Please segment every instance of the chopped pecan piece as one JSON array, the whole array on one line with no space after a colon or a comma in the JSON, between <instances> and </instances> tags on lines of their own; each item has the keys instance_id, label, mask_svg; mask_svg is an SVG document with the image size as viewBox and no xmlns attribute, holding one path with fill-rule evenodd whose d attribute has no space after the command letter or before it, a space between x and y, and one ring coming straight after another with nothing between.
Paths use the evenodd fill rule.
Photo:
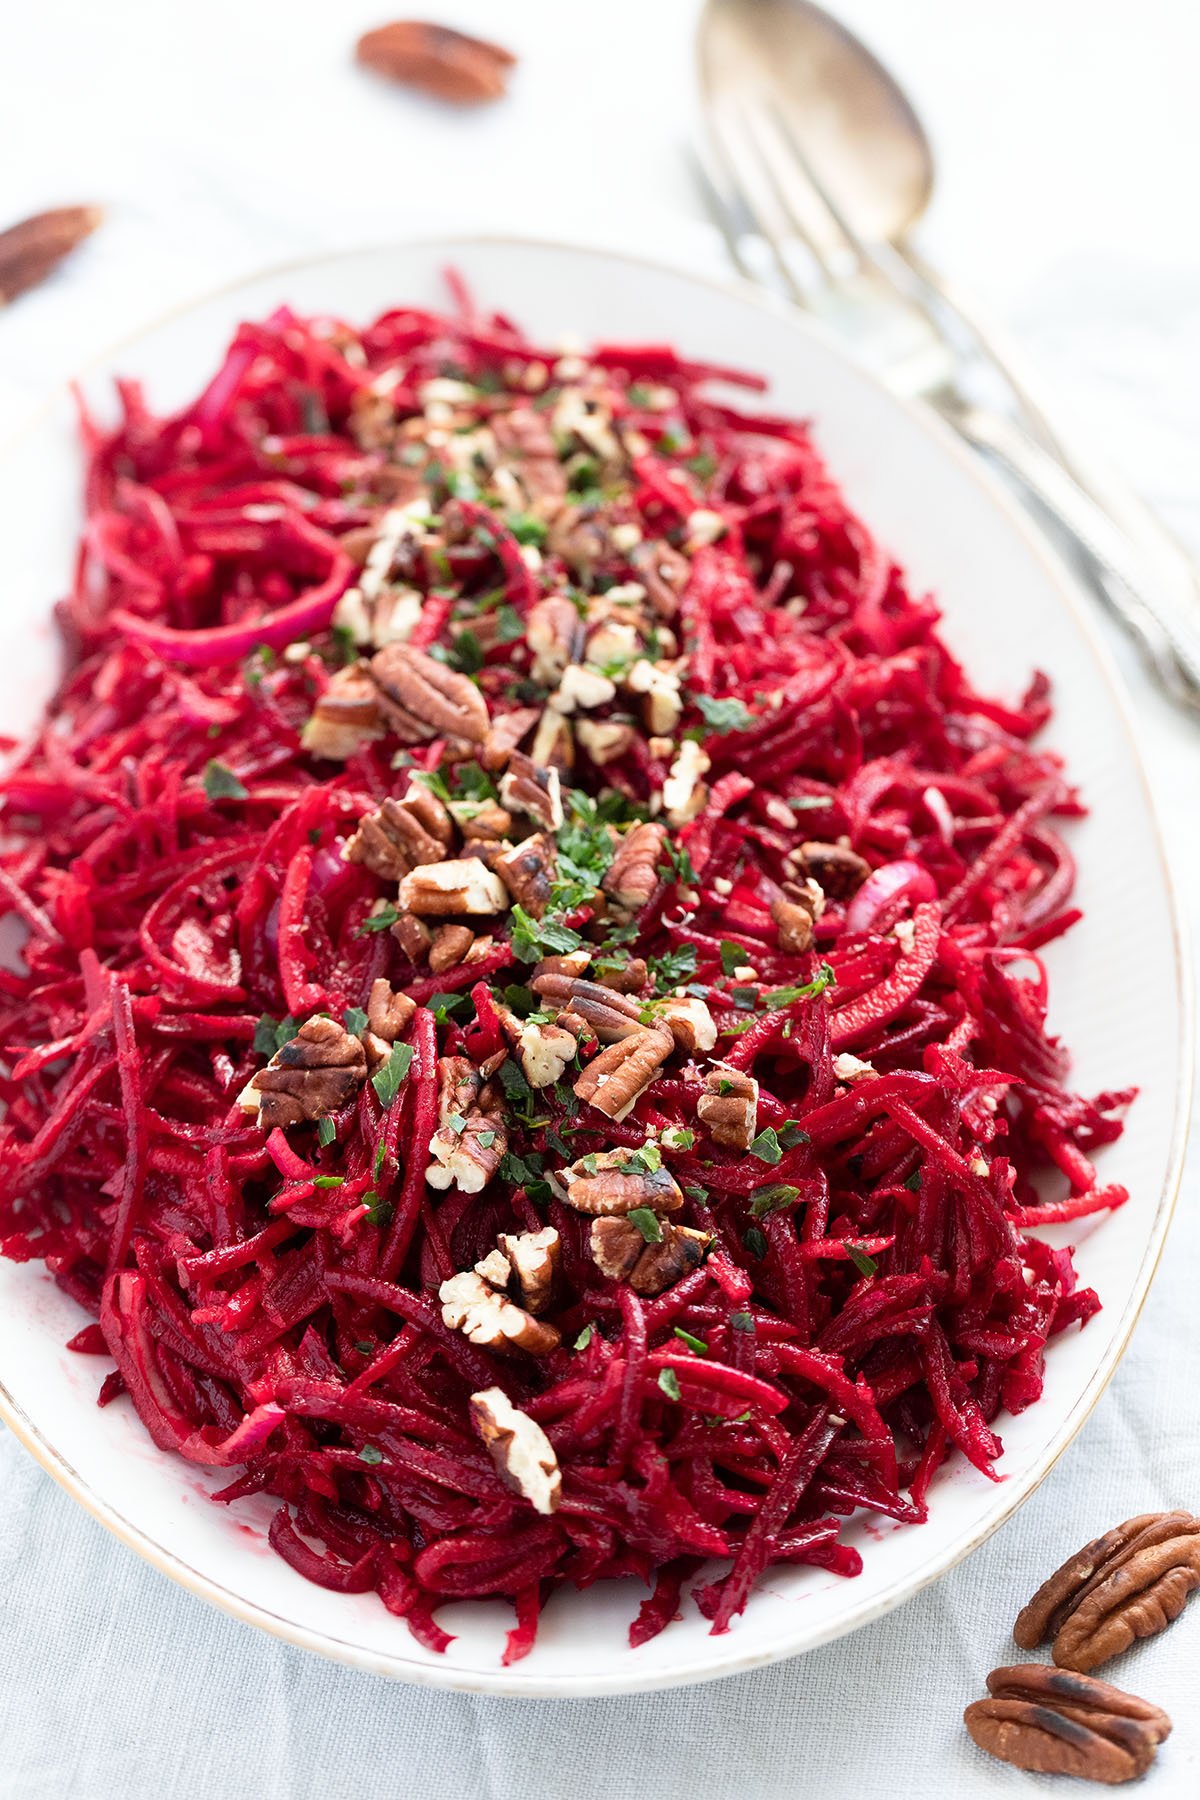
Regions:
<instances>
[{"instance_id":1,"label":"chopped pecan piece","mask_svg":"<svg viewBox=\"0 0 1200 1800\"><path fill-rule=\"evenodd\" d=\"M574 1084L574 1094L618 1123L626 1117L658 1069L674 1049L673 1039L666 1033L648 1027L610 1045L590 1062Z\"/></svg>"},{"instance_id":2,"label":"chopped pecan piece","mask_svg":"<svg viewBox=\"0 0 1200 1800\"><path fill-rule=\"evenodd\" d=\"M426 1181L438 1190L454 1186L466 1193L479 1193L496 1172L508 1145L499 1097L483 1084L480 1075L467 1059L460 1057L439 1058L439 1125L430 1142L432 1161L426 1171Z\"/></svg>"},{"instance_id":3,"label":"chopped pecan piece","mask_svg":"<svg viewBox=\"0 0 1200 1800\"><path fill-rule=\"evenodd\" d=\"M578 1048L577 1040L570 1030L558 1023L553 1024L531 1020L523 1021L506 1008L498 1008L502 1027L527 1081L535 1089L547 1087L562 1079Z\"/></svg>"},{"instance_id":4,"label":"chopped pecan piece","mask_svg":"<svg viewBox=\"0 0 1200 1800\"><path fill-rule=\"evenodd\" d=\"M455 820L474 841L501 841L507 838L513 827L513 820L507 810L493 802L453 801L449 809Z\"/></svg>"},{"instance_id":5,"label":"chopped pecan piece","mask_svg":"<svg viewBox=\"0 0 1200 1800\"><path fill-rule=\"evenodd\" d=\"M422 865L403 877L399 887L399 904L404 911L423 917L483 916L507 910L509 905L508 891L501 879L475 856Z\"/></svg>"},{"instance_id":6,"label":"chopped pecan piece","mask_svg":"<svg viewBox=\"0 0 1200 1800\"><path fill-rule=\"evenodd\" d=\"M704 1001L695 996L676 996L655 1007L654 1022L669 1029L677 1047L687 1054L708 1053L716 1046L718 1033L710 1009Z\"/></svg>"},{"instance_id":7,"label":"chopped pecan piece","mask_svg":"<svg viewBox=\"0 0 1200 1800\"><path fill-rule=\"evenodd\" d=\"M636 569L657 614L663 618L672 618L678 611L680 596L690 575L690 564L687 558L664 542L654 541L635 545L629 553L629 562Z\"/></svg>"},{"instance_id":8,"label":"chopped pecan piece","mask_svg":"<svg viewBox=\"0 0 1200 1800\"><path fill-rule=\"evenodd\" d=\"M331 621L336 629L350 631L356 646L380 648L388 644L407 641L421 616L423 602L421 594L411 587L385 589L373 598L367 598L360 586L347 589L338 602Z\"/></svg>"},{"instance_id":9,"label":"chopped pecan piece","mask_svg":"<svg viewBox=\"0 0 1200 1800\"><path fill-rule=\"evenodd\" d=\"M601 1042L612 1043L632 1036L641 1029L640 1008L634 1001L602 985L582 978L556 974L536 975L532 983L534 992L561 1013L568 1012L584 1022Z\"/></svg>"},{"instance_id":10,"label":"chopped pecan piece","mask_svg":"<svg viewBox=\"0 0 1200 1800\"><path fill-rule=\"evenodd\" d=\"M668 834L664 825L655 821L634 825L621 839L602 882L603 889L618 905L630 910L636 910L646 904L654 895L659 883L658 868L663 856Z\"/></svg>"},{"instance_id":11,"label":"chopped pecan piece","mask_svg":"<svg viewBox=\"0 0 1200 1800\"><path fill-rule=\"evenodd\" d=\"M636 1209L646 1208L659 1213L676 1212L683 1204L683 1195L665 1163L650 1169L647 1159L634 1149L620 1148L614 1151L585 1156L570 1165L559 1174L567 1204L577 1211L590 1216L624 1216Z\"/></svg>"},{"instance_id":12,"label":"chopped pecan piece","mask_svg":"<svg viewBox=\"0 0 1200 1800\"><path fill-rule=\"evenodd\" d=\"M552 1515L560 1504L562 1480L555 1452L540 1425L527 1414L514 1406L498 1386L472 1394L470 1404L472 1421L505 1485L525 1498L540 1515Z\"/></svg>"},{"instance_id":13,"label":"chopped pecan piece","mask_svg":"<svg viewBox=\"0 0 1200 1800\"><path fill-rule=\"evenodd\" d=\"M1170 1733L1171 1721L1158 1707L1092 1677L1035 1663L996 1669L988 1677L989 1698L974 1702L964 1711L964 1723L974 1742L997 1759L1030 1771L1069 1775L1115 1785L1143 1774L1153 1761L1158 1746Z\"/></svg>"},{"instance_id":14,"label":"chopped pecan piece","mask_svg":"<svg viewBox=\"0 0 1200 1800\"><path fill-rule=\"evenodd\" d=\"M397 881L413 869L442 859L454 840L454 823L442 802L422 784L413 782L402 800L387 797L374 812L363 816L344 850L346 860L364 866L383 879Z\"/></svg>"},{"instance_id":15,"label":"chopped pecan piece","mask_svg":"<svg viewBox=\"0 0 1200 1800\"><path fill-rule=\"evenodd\" d=\"M676 669L642 658L634 662L625 679L625 684L630 691L644 696L643 716L647 729L655 736L670 736L676 729L682 716L683 702L680 675Z\"/></svg>"},{"instance_id":16,"label":"chopped pecan piece","mask_svg":"<svg viewBox=\"0 0 1200 1800\"><path fill-rule=\"evenodd\" d=\"M389 1044L394 1043L408 1026L415 1010L415 1003L405 994L393 990L386 978L380 977L373 982L367 1004L368 1027L372 1034Z\"/></svg>"},{"instance_id":17,"label":"chopped pecan piece","mask_svg":"<svg viewBox=\"0 0 1200 1800\"><path fill-rule=\"evenodd\" d=\"M366 1078L367 1060L363 1044L332 1018L320 1016L308 1020L291 1040L277 1050L266 1067L253 1077L246 1092L251 1103L257 1095L257 1122L266 1131L324 1117L346 1105Z\"/></svg>"},{"instance_id":18,"label":"chopped pecan piece","mask_svg":"<svg viewBox=\"0 0 1200 1800\"><path fill-rule=\"evenodd\" d=\"M516 58L503 47L444 26L421 21L401 20L382 25L360 36L356 48L357 61L379 74L455 104L470 104L494 100L505 92L507 76Z\"/></svg>"},{"instance_id":19,"label":"chopped pecan piece","mask_svg":"<svg viewBox=\"0 0 1200 1800\"><path fill-rule=\"evenodd\" d=\"M815 923L824 910L824 892L816 881L810 879L802 883L789 883L786 894L772 901L770 909L772 919L776 926L780 948L799 955L811 948Z\"/></svg>"},{"instance_id":20,"label":"chopped pecan piece","mask_svg":"<svg viewBox=\"0 0 1200 1800\"><path fill-rule=\"evenodd\" d=\"M1029 1650L1050 1639L1055 1664L1076 1671L1090 1671L1126 1649L1136 1640L1156 1634L1181 1613L1191 1592L1200 1586L1200 1520L1182 1510L1134 1517L1084 1547L1050 1576L1019 1615L1012 1635L1020 1648Z\"/></svg>"},{"instance_id":21,"label":"chopped pecan piece","mask_svg":"<svg viewBox=\"0 0 1200 1800\"><path fill-rule=\"evenodd\" d=\"M705 1092L697 1101L697 1114L717 1144L736 1149L747 1150L756 1136L759 1083L752 1076L727 1064L717 1062L705 1074Z\"/></svg>"},{"instance_id":22,"label":"chopped pecan piece","mask_svg":"<svg viewBox=\"0 0 1200 1800\"><path fill-rule=\"evenodd\" d=\"M678 1226L668 1219L658 1221L660 1242L648 1242L639 1227L623 1216L600 1216L593 1221L590 1234L590 1253L600 1272L612 1279L626 1281L639 1295L650 1296L663 1292L702 1263L711 1238L708 1234L686 1227Z\"/></svg>"},{"instance_id":23,"label":"chopped pecan piece","mask_svg":"<svg viewBox=\"0 0 1200 1800\"><path fill-rule=\"evenodd\" d=\"M847 899L860 887L870 873L870 865L845 844L804 841L795 856L796 865L804 874L817 882L823 893L839 901Z\"/></svg>"},{"instance_id":24,"label":"chopped pecan piece","mask_svg":"<svg viewBox=\"0 0 1200 1800\"><path fill-rule=\"evenodd\" d=\"M581 658L584 644L584 623L572 600L561 594L539 600L529 610L526 625L526 639L533 656L533 678L546 686L556 685L567 667Z\"/></svg>"},{"instance_id":25,"label":"chopped pecan piece","mask_svg":"<svg viewBox=\"0 0 1200 1800\"><path fill-rule=\"evenodd\" d=\"M553 434L544 415L529 405L517 405L508 411L492 414L491 427L500 456L512 466L532 509L541 516L548 516L556 512L567 491L567 476L559 458Z\"/></svg>"},{"instance_id":26,"label":"chopped pecan piece","mask_svg":"<svg viewBox=\"0 0 1200 1800\"><path fill-rule=\"evenodd\" d=\"M589 507L569 505L560 509L551 523L547 544L552 553L559 556L573 571L586 579L609 552L609 543L604 525Z\"/></svg>"},{"instance_id":27,"label":"chopped pecan piece","mask_svg":"<svg viewBox=\"0 0 1200 1800\"><path fill-rule=\"evenodd\" d=\"M439 1295L443 1322L450 1328L461 1331L470 1341L482 1347L499 1351L521 1349L534 1356L547 1354L558 1346L561 1336L553 1326L540 1322L497 1290L473 1269L458 1274L440 1284Z\"/></svg>"},{"instance_id":28,"label":"chopped pecan piece","mask_svg":"<svg viewBox=\"0 0 1200 1800\"><path fill-rule=\"evenodd\" d=\"M446 923L436 926L433 931L429 955L429 965L431 972L437 974L458 966L466 960L475 940L474 934L468 926Z\"/></svg>"},{"instance_id":29,"label":"chopped pecan piece","mask_svg":"<svg viewBox=\"0 0 1200 1800\"><path fill-rule=\"evenodd\" d=\"M582 947L567 953L545 957L535 965L533 973L534 980L546 975L558 975L570 979L583 976L588 968L592 955L590 948Z\"/></svg>"},{"instance_id":30,"label":"chopped pecan piece","mask_svg":"<svg viewBox=\"0 0 1200 1800\"><path fill-rule=\"evenodd\" d=\"M504 767L511 753L532 730L538 722L540 715L537 708L520 707L492 719L480 755L481 765L491 773Z\"/></svg>"},{"instance_id":31,"label":"chopped pecan piece","mask_svg":"<svg viewBox=\"0 0 1200 1800\"><path fill-rule=\"evenodd\" d=\"M534 919L542 919L548 904L555 876L556 852L553 839L541 832L506 850L491 864L513 897Z\"/></svg>"},{"instance_id":32,"label":"chopped pecan piece","mask_svg":"<svg viewBox=\"0 0 1200 1800\"><path fill-rule=\"evenodd\" d=\"M707 790L702 778L711 765L710 759L697 741L685 737L670 767L669 775L662 788L662 803L669 821L677 826L687 823L701 811L707 797Z\"/></svg>"},{"instance_id":33,"label":"chopped pecan piece","mask_svg":"<svg viewBox=\"0 0 1200 1800\"><path fill-rule=\"evenodd\" d=\"M310 754L330 761L345 761L365 745L383 736L377 690L362 665L355 664L335 672L326 689L318 698L313 712L301 731L301 744Z\"/></svg>"},{"instance_id":34,"label":"chopped pecan piece","mask_svg":"<svg viewBox=\"0 0 1200 1800\"><path fill-rule=\"evenodd\" d=\"M416 965L427 958L432 940L432 933L422 920L409 912L401 915L391 927L391 934L410 961Z\"/></svg>"},{"instance_id":35,"label":"chopped pecan piece","mask_svg":"<svg viewBox=\"0 0 1200 1800\"><path fill-rule=\"evenodd\" d=\"M497 1241L497 1253L505 1260L509 1272L504 1281L515 1280L521 1302L530 1313L538 1315L550 1306L561 1259L561 1246L559 1234L553 1227L546 1227L538 1231L516 1234L499 1234Z\"/></svg>"},{"instance_id":36,"label":"chopped pecan piece","mask_svg":"<svg viewBox=\"0 0 1200 1800\"><path fill-rule=\"evenodd\" d=\"M510 757L507 769L500 782L500 802L511 811L526 813L547 830L553 832L562 826L564 819L559 773L555 767L543 767L519 751L514 751Z\"/></svg>"},{"instance_id":37,"label":"chopped pecan piece","mask_svg":"<svg viewBox=\"0 0 1200 1800\"><path fill-rule=\"evenodd\" d=\"M552 768L562 773L569 772L575 765L575 749L573 729L568 719L550 705L542 711L530 750L531 759L540 767L548 769Z\"/></svg>"},{"instance_id":38,"label":"chopped pecan piece","mask_svg":"<svg viewBox=\"0 0 1200 1800\"><path fill-rule=\"evenodd\" d=\"M602 673L584 664L571 663L565 670L550 701L551 708L563 714L571 714L578 710L588 711L607 704L616 697L616 684Z\"/></svg>"},{"instance_id":39,"label":"chopped pecan piece","mask_svg":"<svg viewBox=\"0 0 1200 1800\"><path fill-rule=\"evenodd\" d=\"M370 663L371 677L376 686L379 706L389 727L407 743L417 743L443 736L476 744L484 743L490 726L486 700L469 677L442 664L424 652L406 645L392 644L376 652Z\"/></svg>"},{"instance_id":40,"label":"chopped pecan piece","mask_svg":"<svg viewBox=\"0 0 1200 1800\"><path fill-rule=\"evenodd\" d=\"M591 760L599 767L603 767L625 755L633 745L636 736L633 726L620 720L593 721L584 719L575 727L578 741Z\"/></svg>"}]
</instances>

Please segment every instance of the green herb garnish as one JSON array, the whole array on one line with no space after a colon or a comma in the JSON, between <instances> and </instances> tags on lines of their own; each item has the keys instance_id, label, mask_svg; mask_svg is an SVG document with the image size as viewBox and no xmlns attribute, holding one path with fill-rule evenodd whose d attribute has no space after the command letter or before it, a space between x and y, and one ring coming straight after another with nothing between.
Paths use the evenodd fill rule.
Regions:
<instances>
[{"instance_id":1,"label":"green herb garnish","mask_svg":"<svg viewBox=\"0 0 1200 1800\"><path fill-rule=\"evenodd\" d=\"M213 759L206 764L203 774L203 786L207 798L212 801L227 799L244 800L248 795L248 789L236 774L223 763Z\"/></svg>"},{"instance_id":2,"label":"green herb garnish","mask_svg":"<svg viewBox=\"0 0 1200 1800\"><path fill-rule=\"evenodd\" d=\"M405 1044L395 1044L387 1061L372 1077L372 1085L383 1107L389 1109L395 1099L401 1085L408 1075L414 1055L413 1046Z\"/></svg>"},{"instance_id":3,"label":"green herb garnish","mask_svg":"<svg viewBox=\"0 0 1200 1800\"><path fill-rule=\"evenodd\" d=\"M660 1219L650 1208L641 1207L631 1210L627 1216L629 1222L635 1226L647 1244L659 1244L664 1240Z\"/></svg>"}]
</instances>

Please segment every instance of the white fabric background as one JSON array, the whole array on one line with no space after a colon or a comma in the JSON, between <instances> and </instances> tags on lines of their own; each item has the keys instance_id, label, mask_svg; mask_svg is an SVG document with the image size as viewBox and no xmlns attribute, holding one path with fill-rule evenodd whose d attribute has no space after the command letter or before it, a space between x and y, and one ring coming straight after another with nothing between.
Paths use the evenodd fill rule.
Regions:
<instances>
[{"instance_id":1,"label":"white fabric background","mask_svg":"<svg viewBox=\"0 0 1200 1800\"><path fill-rule=\"evenodd\" d=\"M1010 1621L1035 1579L1094 1532L1142 1509L1200 1503L1197 1166L1193 1160L1162 1269L1128 1357L1082 1436L1019 1516L941 1585L849 1640L776 1668L691 1690L598 1702L524 1702L434 1694L347 1671L278 1644L185 1595L106 1535L0 1432L0 1795L300 1800L379 1793L430 1800L693 1800L1001 1795L1054 1786L989 1764L965 1739L957 1719L990 1667L1011 1657ZM48 204L99 198L111 222L63 277L0 317L0 431L84 357L196 291L272 260L439 224L529 228L710 258L683 160L691 120L691 0L613 0L588 9L547 0L456 0L446 19L500 37L523 57L509 102L472 116L450 113L367 80L348 63L353 38L389 10L360 0L211 0L185 9L160 0L40 0L38 7L0 6L0 221ZM1200 238L1194 227L1200 122L1193 95L1200 21L1186 0L846 0L839 10L901 71L932 128L942 171L925 247L1023 335L1067 408L1200 546ZM1143 1788L1157 1800L1200 1793L1200 1710L1194 1690L1200 1599L1188 1619L1121 1662L1117 1679L1168 1707L1177 1729ZM1200 910L1197 729L1170 712L1133 668L1134 695L1193 916ZM1095 972L1098 980L1136 981L1136 938L1127 969Z\"/></svg>"}]
</instances>

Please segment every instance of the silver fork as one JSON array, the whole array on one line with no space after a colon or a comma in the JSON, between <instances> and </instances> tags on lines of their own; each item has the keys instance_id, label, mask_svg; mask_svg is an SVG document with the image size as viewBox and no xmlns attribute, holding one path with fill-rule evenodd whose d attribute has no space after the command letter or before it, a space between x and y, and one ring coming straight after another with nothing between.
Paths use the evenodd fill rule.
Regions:
<instances>
[{"instance_id":1,"label":"silver fork","mask_svg":"<svg viewBox=\"0 0 1200 1800\"><path fill-rule=\"evenodd\" d=\"M785 118L765 95L751 103L727 94L708 108L709 139L697 162L702 191L734 265L750 281L773 288L835 328L895 391L930 404L970 445L1000 467L1088 577L1098 596L1137 641L1152 671L1177 702L1200 712L1200 637L1187 604L1177 605L1106 510L1081 486L1064 459L1054 433L1023 389L1008 381L955 328L911 264L886 248L865 243L816 178Z\"/></svg>"}]
</instances>

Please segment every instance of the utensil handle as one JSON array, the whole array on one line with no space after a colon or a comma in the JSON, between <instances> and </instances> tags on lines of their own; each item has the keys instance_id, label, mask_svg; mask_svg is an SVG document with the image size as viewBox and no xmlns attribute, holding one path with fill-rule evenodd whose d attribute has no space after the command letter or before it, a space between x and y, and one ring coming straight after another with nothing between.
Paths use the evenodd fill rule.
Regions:
<instances>
[{"instance_id":1,"label":"utensil handle","mask_svg":"<svg viewBox=\"0 0 1200 1800\"><path fill-rule=\"evenodd\" d=\"M947 404L946 417L973 447L988 454L1023 487L1097 577L1099 591L1109 608L1138 641L1154 669L1177 700L1200 711L1200 634L1186 615L1171 604L1148 576L1127 536L1052 454L1035 441L1019 424L1004 415L975 407Z\"/></svg>"},{"instance_id":2,"label":"utensil handle","mask_svg":"<svg viewBox=\"0 0 1200 1800\"><path fill-rule=\"evenodd\" d=\"M908 241L893 246L916 281L968 334L982 358L1002 377L1019 406L1023 422L1033 437L1064 464L1078 483L1135 543L1142 544L1173 569L1191 598L1200 603L1200 561L1164 521L1113 469L1093 454L1083 452L1052 423L1033 392L1020 352L1005 332L981 313L974 299L969 300Z\"/></svg>"}]
</instances>

